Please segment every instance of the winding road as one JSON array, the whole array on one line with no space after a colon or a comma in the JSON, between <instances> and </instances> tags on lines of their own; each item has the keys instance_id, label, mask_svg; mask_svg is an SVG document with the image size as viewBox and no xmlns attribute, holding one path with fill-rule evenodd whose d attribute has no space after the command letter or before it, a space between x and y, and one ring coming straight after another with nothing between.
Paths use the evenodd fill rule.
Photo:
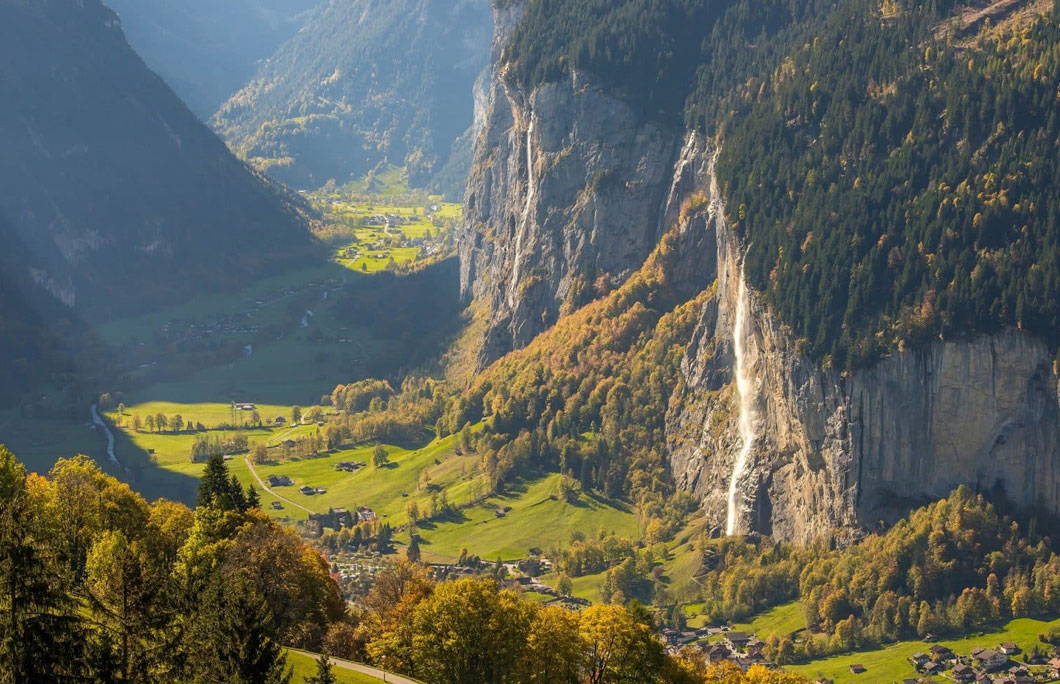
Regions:
<instances>
[{"instance_id":1,"label":"winding road","mask_svg":"<svg viewBox=\"0 0 1060 684\"><path fill-rule=\"evenodd\" d=\"M377 678L390 684L422 684L421 682L389 672L388 672L356 662L338 659L331 657L330 661L333 666L338 668L350 670L373 677ZM314 658L319 658L320 654L296 649L288 649L294 652Z\"/></svg>"},{"instance_id":2,"label":"winding road","mask_svg":"<svg viewBox=\"0 0 1060 684\"><path fill-rule=\"evenodd\" d=\"M308 508L277 493L266 485L255 469L249 456L244 456L244 460L250 472L259 485L263 490L276 498L308 513L315 513Z\"/></svg>"}]
</instances>

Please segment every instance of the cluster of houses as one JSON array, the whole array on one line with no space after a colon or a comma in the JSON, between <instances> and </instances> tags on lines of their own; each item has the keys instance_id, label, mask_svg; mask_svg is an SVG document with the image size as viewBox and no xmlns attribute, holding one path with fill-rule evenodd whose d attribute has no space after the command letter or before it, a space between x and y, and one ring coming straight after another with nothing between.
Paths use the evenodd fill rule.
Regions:
<instances>
[{"instance_id":1,"label":"cluster of houses","mask_svg":"<svg viewBox=\"0 0 1060 684\"><path fill-rule=\"evenodd\" d=\"M385 569L387 565L378 552L370 554L358 554L346 561L333 563L332 570L338 577L341 586L346 594L365 595L371 588L378 573Z\"/></svg>"},{"instance_id":2,"label":"cluster of houses","mask_svg":"<svg viewBox=\"0 0 1060 684\"><path fill-rule=\"evenodd\" d=\"M351 528L358 524L378 521L378 514L368 506L362 506L352 512L345 508L331 508L327 514L310 514L309 521L319 523L321 527L326 527L336 530L344 528Z\"/></svg>"},{"instance_id":3,"label":"cluster of houses","mask_svg":"<svg viewBox=\"0 0 1060 684\"><path fill-rule=\"evenodd\" d=\"M738 631L725 632L725 637L721 641L711 644L705 644L701 646L709 663L717 663L725 661L732 662L746 672L753 664L765 664L763 653L764 643L754 635Z\"/></svg>"},{"instance_id":4,"label":"cluster of houses","mask_svg":"<svg viewBox=\"0 0 1060 684\"><path fill-rule=\"evenodd\" d=\"M1055 649L1051 657L1036 655L1026 658L1027 664L1017 663L1011 659L1021 653L1020 646L1011 642L1003 642L994 648L974 648L966 655L959 655L949 648L938 644L934 645L926 652L917 652L908 659L919 674L927 676L939 675L961 684L1030 684L1041 681L1052 681L1060 678L1060 649ZM1045 669L1039 668L1033 673L1027 665L1047 665ZM918 679L907 679L902 684L917 684Z\"/></svg>"},{"instance_id":5,"label":"cluster of houses","mask_svg":"<svg viewBox=\"0 0 1060 684\"><path fill-rule=\"evenodd\" d=\"M329 508L328 513L310 513L306 527L306 533L312 536L320 536L325 528L330 528L334 530L339 530L345 528L351 528L358 524L378 521L378 516L370 507L362 506L352 512L345 508Z\"/></svg>"},{"instance_id":6,"label":"cluster of houses","mask_svg":"<svg viewBox=\"0 0 1060 684\"><path fill-rule=\"evenodd\" d=\"M347 508L329 508L329 512L325 514L315 513L309 514L309 521L316 523L321 527L327 527L338 530L344 527L353 527L355 523L354 515Z\"/></svg>"},{"instance_id":7,"label":"cluster of houses","mask_svg":"<svg viewBox=\"0 0 1060 684\"><path fill-rule=\"evenodd\" d=\"M335 464L334 466L337 471L348 472L354 472L361 468L365 467L366 464L362 462L346 461L342 461Z\"/></svg>"},{"instance_id":8,"label":"cluster of houses","mask_svg":"<svg viewBox=\"0 0 1060 684\"><path fill-rule=\"evenodd\" d=\"M768 665L763 655L764 642L758 639L755 635L740 631L725 631L725 628L707 627L705 628L680 630L674 629L664 629L661 634L663 640L670 652L675 652L690 644L695 644L701 649L709 663L714 664L725 662L734 663L745 672L754 664ZM713 642L704 641L706 638L720 633L724 635L721 639Z\"/></svg>"},{"instance_id":9,"label":"cluster of houses","mask_svg":"<svg viewBox=\"0 0 1060 684\"><path fill-rule=\"evenodd\" d=\"M418 216L401 216L389 213L379 214L364 217L360 222L364 226L370 227L375 226L384 226L388 228L395 226L402 225L415 224L420 220Z\"/></svg>"},{"instance_id":10,"label":"cluster of houses","mask_svg":"<svg viewBox=\"0 0 1060 684\"><path fill-rule=\"evenodd\" d=\"M307 496L320 495L325 494L327 491L325 487L319 486L314 488L308 485L304 485L299 488L300 493Z\"/></svg>"}]
</instances>

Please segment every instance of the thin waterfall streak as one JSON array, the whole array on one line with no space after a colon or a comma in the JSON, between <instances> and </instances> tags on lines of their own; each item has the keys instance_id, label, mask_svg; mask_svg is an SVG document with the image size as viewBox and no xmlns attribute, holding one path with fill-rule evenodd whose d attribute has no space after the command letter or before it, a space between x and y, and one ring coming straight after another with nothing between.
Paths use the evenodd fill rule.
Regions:
<instances>
[{"instance_id":1,"label":"thin waterfall streak","mask_svg":"<svg viewBox=\"0 0 1060 684\"><path fill-rule=\"evenodd\" d=\"M533 162L532 136L534 129L534 121L531 113L526 136L527 171L528 177L526 198L522 220L523 226L517 226L516 244L513 262L512 275L508 291L508 302L510 307L514 305L514 300L519 278L520 264L522 256L522 235L525 224L529 216L536 193Z\"/></svg>"},{"instance_id":2,"label":"thin waterfall streak","mask_svg":"<svg viewBox=\"0 0 1060 684\"><path fill-rule=\"evenodd\" d=\"M748 317L748 304L749 296L744 275L741 267L735 320L733 328L733 344L735 360L735 376L738 394L740 411L738 428L741 441L741 447L734 464L728 490L726 535L734 535L739 528L741 507L743 502L739 500L739 487L745 475L750 455L755 439L755 427L754 382L748 370L746 341L750 333L750 327Z\"/></svg>"}]
</instances>

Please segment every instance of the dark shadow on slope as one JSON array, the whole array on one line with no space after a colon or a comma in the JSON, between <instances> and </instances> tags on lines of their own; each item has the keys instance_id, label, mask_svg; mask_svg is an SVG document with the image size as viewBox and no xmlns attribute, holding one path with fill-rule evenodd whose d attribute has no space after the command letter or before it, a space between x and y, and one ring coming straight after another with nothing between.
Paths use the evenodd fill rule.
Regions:
<instances>
[{"instance_id":1,"label":"dark shadow on slope","mask_svg":"<svg viewBox=\"0 0 1060 684\"><path fill-rule=\"evenodd\" d=\"M191 507L195 506L200 479L162 468L154 462L154 456L136 445L123 430L112 428L115 438L115 453L125 469L123 473L115 472L115 476L126 482L150 502L160 498L181 502Z\"/></svg>"},{"instance_id":2,"label":"dark shadow on slope","mask_svg":"<svg viewBox=\"0 0 1060 684\"><path fill-rule=\"evenodd\" d=\"M348 324L366 326L377 339L387 343L375 360L378 371L373 376L400 378L407 372L436 358L448 340L458 332L463 322L461 316L462 309L459 297L459 261L451 258L404 277L386 273L365 277L347 288L336 309L337 317Z\"/></svg>"}]
</instances>

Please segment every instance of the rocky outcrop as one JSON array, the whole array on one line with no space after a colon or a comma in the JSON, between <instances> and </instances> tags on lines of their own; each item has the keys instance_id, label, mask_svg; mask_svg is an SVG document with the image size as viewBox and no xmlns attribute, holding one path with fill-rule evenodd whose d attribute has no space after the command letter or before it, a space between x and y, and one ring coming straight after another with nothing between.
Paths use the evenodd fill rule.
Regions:
<instances>
[{"instance_id":1,"label":"rocky outcrop","mask_svg":"<svg viewBox=\"0 0 1060 684\"><path fill-rule=\"evenodd\" d=\"M736 530L760 532L803 543L827 534L850 534L896 518L911 507L945 495L959 484L1004 494L1015 504L1060 513L1060 392L1049 352L1043 343L1015 330L968 340L939 341L924 348L900 352L873 367L845 376L818 367L802 355L784 326L750 294L750 322L742 345L753 382L750 402L755 420L749 466L737 483ZM706 305L683 367L685 382L671 402L669 442L672 469L680 485L699 495L708 518L722 531L730 514L726 500L742 441L737 427L741 409L733 378L735 364L733 331L742 266L741 245L721 217L716 221L717 297ZM711 205L720 213L720 198L714 185Z\"/></svg>"},{"instance_id":2,"label":"rocky outcrop","mask_svg":"<svg viewBox=\"0 0 1060 684\"><path fill-rule=\"evenodd\" d=\"M575 72L569 79L525 92L508 85L500 72L491 79L487 120L478 141L465 199L466 218L459 239L462 297L474 303L486 320L479 356L480 367L513 349L520 348L553 323L563 313L571 311L618 285L640 266L659 240L663 203L672 178L677 142L675 135L648 121L642 121L622 99L595 86L590 76ZM519 16L520 4L513 4L494 16L498 42L503 44Z\"/></svg>"}]
</instances>

